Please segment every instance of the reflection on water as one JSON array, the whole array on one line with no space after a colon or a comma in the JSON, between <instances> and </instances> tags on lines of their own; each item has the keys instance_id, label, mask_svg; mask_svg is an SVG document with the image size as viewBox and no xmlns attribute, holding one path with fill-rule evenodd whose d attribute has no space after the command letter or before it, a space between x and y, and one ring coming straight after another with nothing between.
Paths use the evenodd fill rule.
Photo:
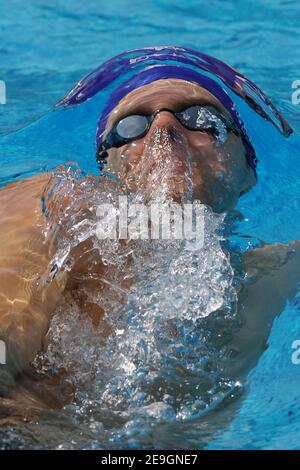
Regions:
<instances>
[{"instance_id":1,"label":"reflection on water","mask_svg":"<svg viewBox=\"0 0 300 470\"><path fill-rule=\"evenodd\" d=\"M154 434L164 427L170 436L169 441L161 438L158 445L179 446L178 437L190 420L199 424L207 412L241 394L241 384L223 375L222 368L226 345L239 323L236 305L238 288L228 254L221 246L224 217L204 207L205 234L204 246L198 246L196 241L174 240L99 240L95 235L97 221L96 210L100 203L108 202L117 206L121 188L114 180L98 182L91 178L82 178L80 171L57 170L54 184L45 191L44 209L51 223L51 230L58 233L58 247L44 282L67 271L74 277L67 286L63 302L57 308L53 315L43 351L34 361L34 375L23 379L18 390L4 403L2 417L7 426L2 446L17 447L101 448L108 447L155 447ZM187 447L197 447L202 438L190 432ZM55 203L68 194L68 207L61 207ZM141 202L141 193L130 194L130 202ZM97 257L103 263L103 269L97 270Z\"/></svg>"}]
</instances>

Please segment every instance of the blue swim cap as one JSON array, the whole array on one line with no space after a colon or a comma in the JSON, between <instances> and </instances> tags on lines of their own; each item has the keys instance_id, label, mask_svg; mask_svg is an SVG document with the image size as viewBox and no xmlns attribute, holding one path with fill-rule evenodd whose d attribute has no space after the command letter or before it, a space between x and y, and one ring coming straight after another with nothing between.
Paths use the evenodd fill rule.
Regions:
<instances>
[{"instance_id":1,"label":"blue swim cap","mask_svg":"<svg viewBox=\"0 0 300 470\"><path fill-rule=\"evenodd\" d=\"M286 121L264 93L253 83L231 67L219 60L203 53L187 48L172 46L157 47L144 48L127 51L115 56L98 67L82 79L56 106L67 106L77 105L89 99L102 90L109 86L115 86L111 93L104 109L99 118L96 135L96 149L100 147L105 128L109 115L122 98L132 90L160 79L177 78L198 84L209 91L219 100L232 116L234 122L241 132L248 162L256 174L257 158L240 113L230 95L229 90L244 100L252 109L266 120L270 122L287 138L293 131Z\"/></svg>"}]
</instances>

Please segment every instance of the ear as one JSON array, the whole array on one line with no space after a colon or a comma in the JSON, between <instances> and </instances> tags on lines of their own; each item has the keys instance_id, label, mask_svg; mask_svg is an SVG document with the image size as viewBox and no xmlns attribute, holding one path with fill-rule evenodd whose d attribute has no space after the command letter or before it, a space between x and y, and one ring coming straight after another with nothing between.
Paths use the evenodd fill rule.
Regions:
<instances>
[{"instance_id":1,"label":"ear","mask_svg":"<svg viewBox=\"0 0 300 470\"><path fill-rule=\"evenodd\" d=\"M255 186L257 182L257 178L252 168L249 167L248 170L248 174L245 180L244 187L245 185L244 189L242 189L239 195L239 197L247 193Z\"/></svg>"},{"instance_id":2,"label":"ear","mask_svg":"<svg viewBox=\"0 0 300 470\"><path fill-rule=\"evenodd\" d=\"M247 188L241 191L239 195L239 197L243 196L245 194L250 191L251 187L250 187L248 188Z\"/></svg>"}]
</instances>

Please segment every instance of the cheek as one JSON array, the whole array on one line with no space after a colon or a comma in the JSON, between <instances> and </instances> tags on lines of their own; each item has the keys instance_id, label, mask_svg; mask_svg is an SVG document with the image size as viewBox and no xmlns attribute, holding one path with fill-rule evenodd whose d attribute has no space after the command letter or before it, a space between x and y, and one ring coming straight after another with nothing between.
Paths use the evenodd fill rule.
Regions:
<instances>
[{"instance_id":1,"label":"cheek","mask_svg":"<svg viewBox=\"0 0 300 470\"><path fill-rule=\"evenodd\" d=\"M240 138L234 135L231 135L228 140L223 147L224 147L224 165L229 178L238 183L242 184L244 180L247 176L249 171L244 146Z\"/></svg>"},{"instance_id":2,"label":"cheek","mask_svg":"<svg viewBox=\"0 0 300 470\"><path fill-rule=\"evenodd\" d=\"M227 140L222 146L216 146L214 138L211 135L207 134L205 135L200 135L199 138L191 136L189 142L193 157L193 166L195 174L202 172L211 176L215 175L217 178L230 180L238 177L243 177L247 171L247 165L244 148L243 144L239 138L232 134L229 135Z\"/></svg>"},{"instance_id":3,"label":"cheek","mask_svg":"<svg viewBox=\"0 0 300 470\"><path fill-rule=\"evenodd\" d=\"M205 144L203 139L200 141L189 142L192 147L193 165L193 169L192 176L193 180L194 194L202 197L213 205L216 201L220 200L223 205L230 205L232 201L238 197L245 184L249 170L248 170L243 143L235 135L230 135L224 145L217 147L213 139L208 135Z\"/></svg>"},{"instance_id":4,"label":"cheek","mask_svg":"<svg viewBox=\"0 0 300 470\"><path fill-rule=\"evenodd\" d=\"M195 149L193 150L201 153L201 152L209 148L213 148L215 142L213 136L207 133L187 130L186 133L189 145L191 149Z\"/></svg>"},{"instance_id":5,"label":"cheek","mask_svg":"<svg viewBox=\"0 0 300 470\"><path fill-rule=\"evenodd\" d=\"M122 150L120 150L119 158L120 158L122 168L127 170L125 171L132 171L139 164L143 151L144 142L140 140L139 140L132 142L122 147Z\"/></svg>"},{"instance_id":6,"label":"cheek","mask_svg":"<svg viewBox=\"0 0 300 470\"><path fill-rule=\"evenodd\" d=\"M215 172L227 172L227 164L225 156L225 153L228 153L228 149L225 148L225 145L217 148L214 137L210 134L189 131L189 140L188 140L192 155L193 169L195 173L203 172L206 174L211 174L211 175Z\"/></svg>"},{"instance_id":7,"label":"cheek","mask_svg":"<svg viewBox=\"0 0 300 470\"><path fill-rule=\"evenodd\" d=\"M125 145L117 149L112 149L109 154L108 163L108 167L118 173L122 176L126 176L129 172L130 174L138 164L141 158L143 146L141 142L136 141Z\"/></svg>"}]
</instances>

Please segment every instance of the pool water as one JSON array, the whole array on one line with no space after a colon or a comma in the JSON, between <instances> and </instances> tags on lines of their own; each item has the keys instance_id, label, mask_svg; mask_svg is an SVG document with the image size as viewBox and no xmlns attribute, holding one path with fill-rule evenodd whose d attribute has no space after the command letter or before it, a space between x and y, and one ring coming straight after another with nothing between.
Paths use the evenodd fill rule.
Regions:
<instances>
[{"instance_id":1,"label":"pool water","mask_svg":"<svg viewBox=\"0 0 300 470\"><path fill-rule=\"evenodd\" d=\"M13 0L9 9L2 3L0 20L2 39L0 51L1 77L7 85L7 104L0 107L1 138L0 185L49 169L70 160L75 160L85 172L97 172L93 150L95 128L79 124L88 110L70 112L69 119L61 112L51 113L52 106L84 75L101 63L123 50L153 45L171 44L194 48L217 57L238 69L264 90L283 114L295 132L287 141L267 127L260 128L260 117L250 122L250 129L259 148L258 184L253 191L241 199L238 208L245 218L238 224L237 235L231 239L233 244L245 249L262 241L285 242L299 238L300 224L297 216L300 207L299 170L299 106L291 104L292 82L297 79L300 67L299 36L300 4L295 1L250 2L192 1L186 7L180 1L137 2L132 4L119 0L108 3L92 1L84 5L80 2L52 2L32 1L24 7L20 0ZM300 315L299 298L290 299L274 323L268 342L269 346L243 384L227 382L220 377L203 376L203 364L194 365L203 352L195 343L189 316L181 319L182 348L189 350L186 356L170 343L181 367L195 367L194 374L206 383L206 397L229 397L228 403L215 418L215 422L206 422L202 412L211 402L199 402L195 396L190 396L190 384L183 380L186 396L177 407L173 406L171 393L164 399L153 392L154 383L161 381L172 391L172 376L163 367L167 368L180 376L180 372L166 360L158 378L150 375L151 367L164 357L164 351L156 348L146 359L140 359L139 375L134 378L130 374L131 360L141 347L133 348L133 339L139 337L149 347L154 337L147 335L149 328L161 328L159 312L166 312L166 301L162 296L156 301L156 318L149 316L139 331L135 306L141 299L153 307L152 291L140 285L140 289L126 305L129 323L117 325L120 331L119 349L113 350L113 345L98 345L101 341L86 322L79 342L71 345L78 350L79 364L74 364L87 377L84 383L77 383L78 376L73 377L77 387L77 402L68 406L63 412L49 411L26 425L26 432L15 427L1 430L2 447L41 447L78 448L135 447L238 448L242 449L299 448L300 430L300 367L292 363L292 342L300 338ZM37 366L46 371L62 365L66 368L74 366L70 358L56 356L59 349L68 350L68 335L76 338L76 312L63 311L63 322L53 322L50 332L48 356L37 358ZM126 370L114 362L115 379L108 374L88 386L90 369L84 369L90 356L98 366L103 368L122 353L127 355ZM206 253L205 264L211 266L220 262L219 241L211 229L209 242L217 251ZM188 259L189 253L179 251L175 259L174 275ZM121 391L118 381L127 380L125 389L131 396L117 395L119 402L113 402L114 392ZM148 404L143 386L144 382L153 395ZM221 222L208 213L208 220L214 228ZM162 271L158 283L167 282L163 266L156 266ZM79 137L73 137L74 119L79 129ZM132 344L128 344L122 331L127 329ZM107 363L99 358L99 351L106 353ZM225 295L214 300L226 303ZM203 253L196 253L198 260L203 261ZM160 338L161 347L166 338Z\"/></svg>"}]
</instances>

